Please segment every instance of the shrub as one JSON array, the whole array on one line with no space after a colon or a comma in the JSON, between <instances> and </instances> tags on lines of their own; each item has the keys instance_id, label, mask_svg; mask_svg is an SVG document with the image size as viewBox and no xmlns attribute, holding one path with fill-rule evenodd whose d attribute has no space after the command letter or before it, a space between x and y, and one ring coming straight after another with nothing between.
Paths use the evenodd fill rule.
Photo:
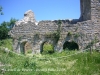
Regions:
<instances>
[{"instance_id":1,"label":"shrub","mask_svg":"<svg viewBox=\"0 0 100 75\"><path fill-rule=\"evenodd\" d=\"M67 36L68 34L68 36L72 36L72 32L68 32Z\"/></svg>"},{"instance_id":2,"label":"shrub","mask_svg":"<svg viewBox=\"0 0 100 75\"><path fill-rule=\"evenodd\" d=\"M50 54L54 52L54 49L52 44L46 43L43 45L43 54L45 54L49 53Z\"/></svg>"},{"instance_id":3,"label":"shrub","mask_svg":"<svg viewBox=\"0 0 100 75\"><path fill-rule=\"evenodd\" d=\"M32 53L32 50L30 49L31 50L27 50L26 53Z\"/></svg>"},{"instance_id":4,"label":"shrub","mask_svg":"<svg viewBox=\"0 0 100 75\"><path fill-rule=\"evenodd\" d=\"M76 38L77 38L81 35L77 33L73 36Z\"/></svg>"}]
</instances>

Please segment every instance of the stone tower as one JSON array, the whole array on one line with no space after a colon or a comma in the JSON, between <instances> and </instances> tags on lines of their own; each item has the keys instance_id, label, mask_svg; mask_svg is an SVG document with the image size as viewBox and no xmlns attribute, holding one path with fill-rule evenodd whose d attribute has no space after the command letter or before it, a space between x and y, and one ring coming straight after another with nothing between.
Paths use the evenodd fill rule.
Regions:
<instances>
[{"instance_id":1,"label":"stone tower","mask_svg":"<svg viewBox=\"0 0 100 75\"><path fill-rule=\"evenodd\" d=\"M81 12L81 16L80 17L81 21L91 20L96 22L99 21L100 17L100 0L80 0L80 4Z\"/></svg>"}]
</instances>

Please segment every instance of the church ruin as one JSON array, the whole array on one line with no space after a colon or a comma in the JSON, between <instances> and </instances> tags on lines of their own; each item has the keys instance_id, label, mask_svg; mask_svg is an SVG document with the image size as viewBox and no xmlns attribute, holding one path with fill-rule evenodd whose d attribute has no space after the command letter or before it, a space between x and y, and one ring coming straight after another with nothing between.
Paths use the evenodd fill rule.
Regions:
<instances>
[{"instance_id":1,"label":"church ruin","mask_svg":"<svg viewBox=\"0 0 100 75\"><path fill-rule=\"evenodd\" d=\"M34 14L31 10L27 10L29 11L25 12L24 17L22 20L16 22L15 25L10 32L10 34L13 39L13 50L18 53L24 52L25 53L26 51L24 47L26 43L29 43L32 49L31 49L32 54L36 54L41 52L43 49L43 44L44 42L48 42L52 44L54 46L54 50L57 51L62 51L64 49L64 45L66 42L70 42L74 41L77 45L77 48L80 49L85 49L88 45L91 42L96 39L98 39L98 43L100 40L100 8L100 0L80 0L81 14L79 19L67 20L55 20L53 21L49 20L45 21L41 21L37 22L35 19ZM61 22L61 24L58 23ZM60 32L58 31L59 29L60 31ZM59 32L59 37L58 35Z\"/></svg>"}]
</instances>

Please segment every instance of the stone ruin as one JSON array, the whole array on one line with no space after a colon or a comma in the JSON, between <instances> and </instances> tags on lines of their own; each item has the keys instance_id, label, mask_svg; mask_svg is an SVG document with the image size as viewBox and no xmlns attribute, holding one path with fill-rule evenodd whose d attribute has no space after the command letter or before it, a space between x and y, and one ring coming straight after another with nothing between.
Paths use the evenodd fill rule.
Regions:
<instances>
[{"instance_id":1,"label":"stone ruin","mask_svg":"<svg viewBox=\"0 0 100 75\"><path fill-rule=\"evenodd\" d=\"M67 20L69 19L64 20L60 20L61 23L60 28L60 36L58 40L56 39L58 38L54 36L56 35L58 28L59 30L59 26L58 24L59 20L55 20L53 21L49 20L45 21L41 21L37 22L35 19L34 14L31 10L27 10L29 11L25 12L24 17L22 20L16 22L15 25L9 33L13 39L13 50L18 53L22 53L24 51L25 54L25 49L24 47L26 42L30 43L31 48L32 52L32 54L36 54L41 52L43 49L43 45L45 42L49 42L50 43L54 46L54 50L57 51L62 51L64 49L63 46L66 41L68 42L75 41L73 42L77 43L79 49L82 50L86 48L92 41L97 39L99 43L100 39L100 7L100 0L80 0L81 14L79 19ZM93 44L93 48L96 48L95 44Z\"/></svg>"}]
</instances>

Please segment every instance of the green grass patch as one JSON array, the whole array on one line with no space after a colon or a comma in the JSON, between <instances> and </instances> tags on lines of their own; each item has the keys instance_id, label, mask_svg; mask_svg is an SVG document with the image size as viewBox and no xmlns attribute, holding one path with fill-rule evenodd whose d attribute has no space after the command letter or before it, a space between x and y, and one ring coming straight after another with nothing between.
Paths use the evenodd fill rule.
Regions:
<instances>
[{"instance_id":1,"label":"green grass patch","mask_svg":"<svg viewBox=\"0 0 100 75\"><path fill-rule=\"evenodd\" d=\"M40 55L35 55L32 57L31 55L31 58L27 56L16 54L11 52L7 52L2 49L0 49L0 63L4 65L7 65L5 66L0 67L0 71L1 69L5 69L6 70L4 74L5 75L100 75L100 53L96 52L94 52L93 51L92 56L89 52L79 53L79 51L64 51L60 53L56 52L52 54L47 54L43 55L39 54Z\"/></svg>"},{"instance_id":2,"label":"green grass patch","mask_svg":"<svg viewBox=\"0 0 100 75\"><path fill-rule=\"evenodd\" d=\"M13 50L12 45L12 39L6 39L4 40L0 40L0 46L3 47L10 49L8 50Z\"/></svg>"}]
</instances>

